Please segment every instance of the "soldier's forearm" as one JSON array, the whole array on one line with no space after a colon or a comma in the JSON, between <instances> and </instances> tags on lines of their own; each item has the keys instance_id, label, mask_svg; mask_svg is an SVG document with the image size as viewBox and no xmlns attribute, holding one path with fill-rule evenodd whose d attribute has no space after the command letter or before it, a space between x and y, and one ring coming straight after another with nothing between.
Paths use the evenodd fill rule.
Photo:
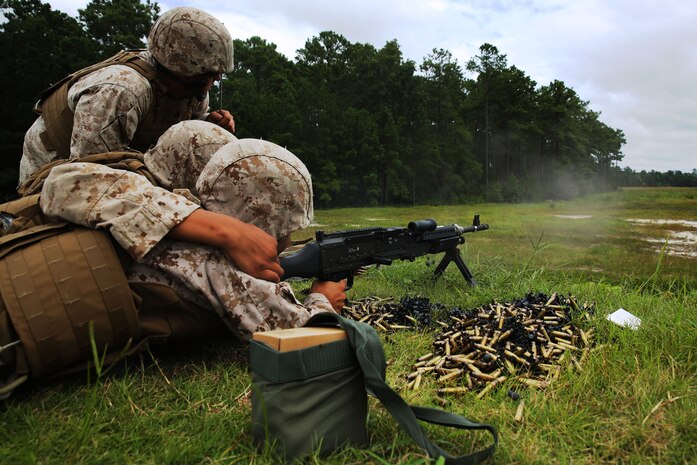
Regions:
<instances>
[{"instance_id":1,"label":"soldier's forearm","mask_svg":"<svg viewBox=\"0 0 697 465\"><path fill-rule=\"evenodd\" d=\"M225 253L240 270L256 278L274 282L278 282L283 272L278 260L277 240L256 226L241 221L233 217L200 209L194 212L169 232L168 238L193 242L218 247Z\"/></svg>"}]
</instances>

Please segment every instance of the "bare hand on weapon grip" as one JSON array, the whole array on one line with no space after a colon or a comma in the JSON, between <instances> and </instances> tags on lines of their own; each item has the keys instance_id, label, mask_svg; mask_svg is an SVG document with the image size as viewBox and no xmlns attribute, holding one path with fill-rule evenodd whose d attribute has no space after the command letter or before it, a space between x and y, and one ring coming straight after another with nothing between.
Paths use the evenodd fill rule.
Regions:
<instances>
[{"instance_id":1,"label":"bare hand on weapon grip","mask_svg":"<svg viewBox=\"0 0 697 465\"><path fill-rule=\"evenodd\" d=\"M320 281L318 280L313 283L309 293L318 293L322 294L327 298L334 309L339 314L345 305L346 297L345 289L346 287L346 280L342 280L338 282L328 281Z\"/></svg>"}]
</instances>

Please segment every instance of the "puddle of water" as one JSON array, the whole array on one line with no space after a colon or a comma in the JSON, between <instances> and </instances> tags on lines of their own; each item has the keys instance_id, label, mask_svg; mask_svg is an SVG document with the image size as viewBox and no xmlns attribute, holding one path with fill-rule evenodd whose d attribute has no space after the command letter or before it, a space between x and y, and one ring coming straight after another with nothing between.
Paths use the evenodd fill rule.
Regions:
<instances>
[{"instance_id":1,"label":"puddle of water","mask_svg":"<svg viewBox=\"0 0 697 465\"><path fill-rule=\"evenodd\" d=\"M649 219L627 219L626 221L638 224L649 225L657 224L664 225L678 225L696 229L693 231L676 231L666 230L667 238L663 239L653 238L645 238L644 241L659 245L658 252L660 252L665 244L667 254L670 255L697 258L697 221L662 219L655 220Z\"/></svg>"},{"instance_id":2,"label":"puddle of water","mask_svg":"<svg viewBox=\"0 0 697 465\"><path fill-rule=\"evenodd\" d=\"M364 218L368 221L388 221L388 219L384 218Z\"/></svg>"},{"instance_id":3,"label":"puddle of water","mask_svg":"<svg viewBox=\"0 0 697 465\"><path fill-rule=\"evenodd\" d=\"M659 225L673 224L680 225L693 228L697 228L697 221L684 220L664 219L626 219L625 221L642 224L661 224Z\"/></svg>"},{"instance_id":4,"label":"puddle of water","mask_svg":"<svg viewBox=\"0 0 697 465\"><path fill-rule=\"evenodd\" d=\"M325 227L328 225L326 224L314 223L314 222L310 224L309 227Z\"/></svg>"},{"instance_id":5,"label":"puddle of water","mask_svg":"<svg viewBox=\"0 0 697 465\"><path fill-rule=\"evenodd\" d=\"M565 219L586 219L591 218L594 216L590 215L554 215L555 217Z\"/></svg>"}]
</instances>

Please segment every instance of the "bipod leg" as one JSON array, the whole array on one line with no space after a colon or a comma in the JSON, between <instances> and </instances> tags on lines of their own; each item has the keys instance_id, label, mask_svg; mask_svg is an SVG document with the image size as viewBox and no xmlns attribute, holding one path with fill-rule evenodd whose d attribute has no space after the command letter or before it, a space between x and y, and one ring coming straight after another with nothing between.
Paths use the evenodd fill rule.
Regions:
<instances>
[{"instance_id":1,"label":"bipod leg","mask_svg":"<svg viewBox=\"0 0 697 465\"><path fill-rule=\"evenodd\" d=\"M477 283L474 277L466 265L461 255L460 251L456 246L452 249L446 251L444 256L434 271L434 280L441 276L447 267L452 262L454 262L467 282L473 287L477 285Z\"/></svg>"}]
</instances>

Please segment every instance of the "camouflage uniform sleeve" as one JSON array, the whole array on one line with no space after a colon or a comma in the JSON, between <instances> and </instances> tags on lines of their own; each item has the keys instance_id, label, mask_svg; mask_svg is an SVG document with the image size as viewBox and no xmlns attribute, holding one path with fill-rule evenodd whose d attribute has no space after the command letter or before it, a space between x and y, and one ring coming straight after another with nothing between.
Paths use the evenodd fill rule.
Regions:
<instances>
[{"instance_id":1,"label":"camouflage uniform sleeve","mask_svg":"<svg viewBox=\"0 0 697 465\"><path fill-rule=\"evenodd\" d=\"M44 184L41 196L40 205L45 214L94 229L105 229L136 260L140 260L172 229L200 206L182 197L150 184L145 178L132 172L117 170L102 165L90 163L70 163L53 168Z\"/></svg>"},{"instance_id":2,"label":"camouflage uniform sleeve","mask_svg":"<svg viewBox=\"0 0 697 465\"><path fill-rule=\"evenodd\" d=\"M140 120L150 106L152 99L152 90L149 82L136 71L121 65L114 65L98 70L78 80L70 89L68 95L68 103L75 116L71 142L70 158L75 159L91 154L125 150L133 138Z\"/></svg>"},{"instance_id":3,"label":"camouflage uniform sleeve","mask_svg":"<svg viewBox=\"0 0 697 465\"><path fill-rule=\"evenodd\" d=\"M216 248L177 241L164 240L143 262L133 265L128 272L128 279L143 282L156 282L170 286L183 298L215 311L236 336L247 341L254 332L302 326L313 314L334 311L328 300L322 294L310 294L303 305L296 298L289 283L282 282L278 284L254 278L238 270L230 260Z\"/></svg>"}]
</instances>

